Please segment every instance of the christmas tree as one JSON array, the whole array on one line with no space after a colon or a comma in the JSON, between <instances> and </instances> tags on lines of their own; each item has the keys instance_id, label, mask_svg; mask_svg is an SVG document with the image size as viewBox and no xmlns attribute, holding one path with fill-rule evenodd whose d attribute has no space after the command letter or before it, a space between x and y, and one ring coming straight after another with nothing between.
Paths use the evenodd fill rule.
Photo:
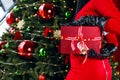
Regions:
<instances>
[{"instance_id":1,"label":"christmas tree","mask_svg":"<svg viewBox=\"0 0 120 80\"><path fill-rule=\"evenodd\" d=\"M74 14L76 2L75 0L25 0L16 0L16 4L12 10L10 11L6 17L6 21L9 26L10 24L10 27L4 34L1 39L0 44L0 79L3 80L64 80L69 68L69 66L67 63L66 65L65 56L60 53L60 24L61 24L72 21L73 17L74 19Z\"/></svg>"},{"instance_id":2,"label":"christmas tree","mask_svg":"<svg viewBox=\"0 0 120 80\"><path fill-rule=\"evenodd\" d=\"M16 4L12 10L10 11L6 17L6 21L10 26L10 28L5 32L0 41L0 80L64 80L66 75L69 70L69 65L67 60L66 62L66 58L70 58L66 55L64 55L60 53L60 24L62 24L73 21L75 14L76 8L76 4L77 0L16 0ZM116 73L115 68L118 64L116 63L111 63L113 67L114 72L113 75L113 80L119 80L118 75L120 74ZM111 58L110 57L110 61L113 62Z\"/></svg>"}]
</instances>

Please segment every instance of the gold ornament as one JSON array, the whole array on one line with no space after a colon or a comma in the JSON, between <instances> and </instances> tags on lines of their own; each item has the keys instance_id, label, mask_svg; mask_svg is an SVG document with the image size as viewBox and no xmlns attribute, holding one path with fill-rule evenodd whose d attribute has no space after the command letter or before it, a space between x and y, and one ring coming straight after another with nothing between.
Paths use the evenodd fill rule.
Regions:
<instances>
[{"instance_id":1,"label":"gold ornament","mask_svg":"<svg viewBox=\"0 0 120 80\"><path fill-rule=\"evenodd\" d=\"M60 38L61 31L59 30L55 30L54 33L53 33L55 38Z\"/></svg>"},{"instance_id":2,"label":"gold ornament","mask_svg":"<svg viewBox=\"0 0 120 80\"><path fill-rule=\"evenodd\" d=\"M17 28L22 29L25 22L24 20L20 20L17 25Z\"/></svg>"}]
</instances>

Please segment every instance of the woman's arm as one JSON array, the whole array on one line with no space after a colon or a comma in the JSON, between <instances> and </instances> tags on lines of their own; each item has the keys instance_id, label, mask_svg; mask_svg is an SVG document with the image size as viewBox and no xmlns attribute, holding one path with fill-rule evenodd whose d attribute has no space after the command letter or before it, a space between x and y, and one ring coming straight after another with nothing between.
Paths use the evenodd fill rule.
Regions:
<instances>
[{"instance_id":1,"label":"woman's arm","mask_svg":"<svg viewBox=\"0 0 120 80\"><path fill-rule=\"evenodd\" d=\"M91 0L92 2L93 4L94 2L93 9L98 12L101 16L107 17L108 19L104 27L104 30L112 33L119 34L120 36L120 30L119 32L120 28L120 12L119 11L112 1L113 0Z\"/></svg>"}]
</instances>

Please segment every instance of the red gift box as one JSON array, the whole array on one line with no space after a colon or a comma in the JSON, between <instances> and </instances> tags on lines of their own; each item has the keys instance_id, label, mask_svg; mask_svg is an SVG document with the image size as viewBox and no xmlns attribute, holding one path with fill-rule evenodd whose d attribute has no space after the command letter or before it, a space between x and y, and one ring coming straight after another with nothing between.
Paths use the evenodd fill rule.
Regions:
<instances>
[{"instance_id":1,"label":"red gift box","mask_svg":"<svg viewBox=\"0 0 120 80\"><path fill-rule=\"evenodd\" d=\"M97 53L100 53L101 43L102 40L100 28L97 26L61 26L61 41L60 45L61 43L61 47L60 49L62 50L60 50L62 54L70 54L68 53L80 54L82 52L86 51L90 49L94 49Z\"/></svg>"}]
</instances>

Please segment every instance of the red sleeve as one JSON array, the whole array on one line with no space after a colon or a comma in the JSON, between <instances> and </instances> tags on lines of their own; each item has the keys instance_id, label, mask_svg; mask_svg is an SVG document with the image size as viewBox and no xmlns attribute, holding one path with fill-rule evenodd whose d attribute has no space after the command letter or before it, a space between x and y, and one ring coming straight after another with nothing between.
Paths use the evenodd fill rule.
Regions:
<instances>
[{"instance_id":1,"label":"red sleeve","mask_svg":"<svg viewBox=\"0 0 120 80\"><path fill-rule=\"evenodd\" d=\"M113 0L91 0L94 4L93 8L96 10L94 11L96 11L102 15L102 16L107 17L108 17L108 20L105 26L105 31L111 32L117 34L119 34L120 36L120 30L119 32L120 28L120 12L119 11L112 1Z\"/></svg>"},{"instance_id":2,"label":"red sleeve","mask_svg":"<svg viewBox=\"0 0 120 80\"><path fill-rule=\"evenodd\" d=\"M120 13L118 9L112 1L113 0L91 0L92 2L93 4L94 2L94 6L93 7L95 10L96 11L100 14L105 17L111 18L115 18L120 20Z\"/></svg>"},{"instance_id":3,"label":"red sleeve","mask_svg":"<svg viewBox=\"0 0 120 80\"><path fill-rule=\"evenodd\" d=\"M117 46L118 46L118 41L116 35L111 33L109 33L106 35L107 41L108 43L112 43Z\"/></svg>"},{"instance_id":4,"label":"red sleeve","mask_svg":"<svg viewBox=\"0 0 120 80\"><path fill-rule=\"evenodd\" d=\"M111 0L113 1L115 5L118 9L120 12L120 0Z\"/></svg>"}]
</instances>

